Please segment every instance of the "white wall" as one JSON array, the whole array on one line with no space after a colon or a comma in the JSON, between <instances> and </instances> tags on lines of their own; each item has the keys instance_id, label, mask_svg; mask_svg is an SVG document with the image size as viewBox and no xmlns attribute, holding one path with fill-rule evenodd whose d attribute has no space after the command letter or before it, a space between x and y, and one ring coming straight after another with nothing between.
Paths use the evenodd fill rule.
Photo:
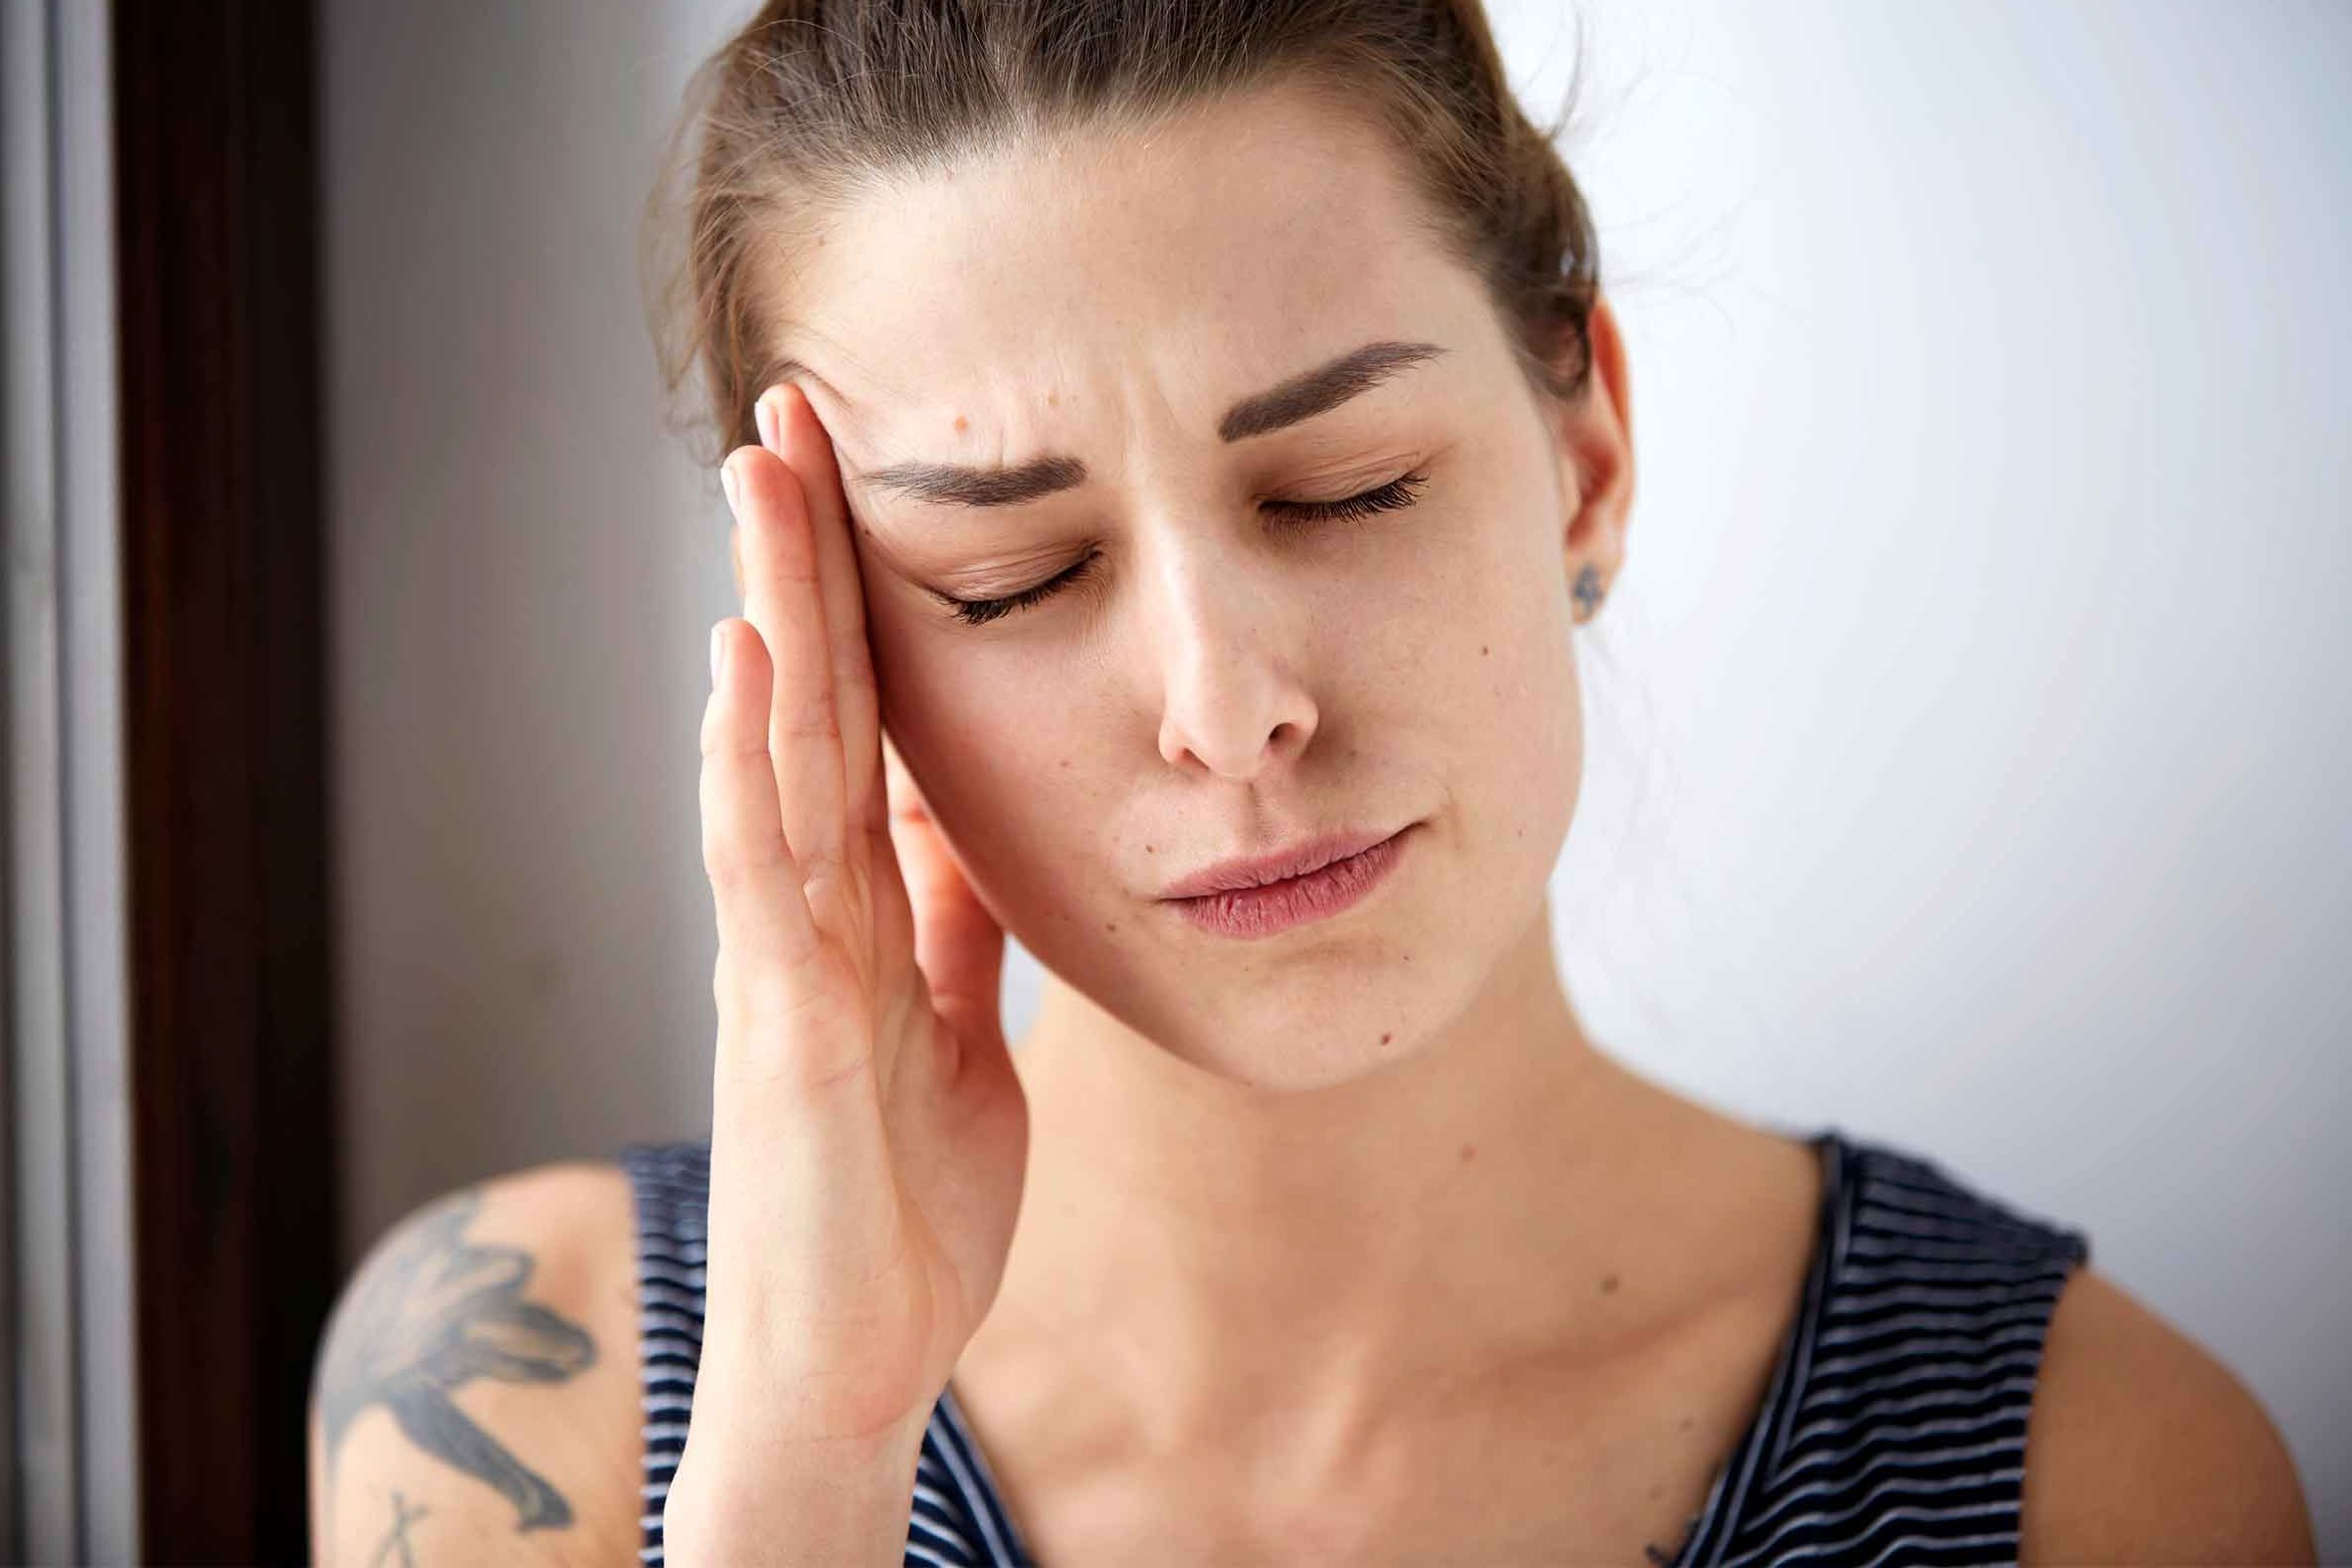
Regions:
<instances>
[{"instance_id":1,"label":"white wall","mask_svg":"<svg viewBox=\"0 0 2352 1568\"><path fill-rule=\"evenodd\" d=\"M2240 1369L2290 1437L2330 1555L2352 1555L2352 1161L2344 1151L2352 979L2331 948L2352 930L2352 817L2338 798L2351 754L2347 398L2351 11L2292 4L1584 0L1594 61L1572 154L1591 194L1632 355L1640 481L1631 555L1594 648L1595 771L1555 886L1569 983L1604 1043L1642 1069L1742 1113L1904 1143L2009 1200L2088 1229L2097 1264ZM387 6L332 0L324 8L325 240L348 1245L453 1181L705 1125L712 942L693 798L707 624L733 609L716 489L665 434L634 274L637 213L683 80L745 3ZM1551 0L1495 13L1539 114L1565 84L1574 36ZM1037 971L1016 951L1008 1022L1026 1024Z\"/></svg>"}]
</instances>

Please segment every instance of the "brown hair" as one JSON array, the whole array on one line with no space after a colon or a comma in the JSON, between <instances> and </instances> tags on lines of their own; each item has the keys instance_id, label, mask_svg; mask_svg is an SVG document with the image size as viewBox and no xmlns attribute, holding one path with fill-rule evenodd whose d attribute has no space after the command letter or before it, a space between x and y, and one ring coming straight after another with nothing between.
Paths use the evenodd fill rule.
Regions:
<instances>
[{"instance_id":1,"label":"brown hair","mask_svg":"<svg viewBox=\"0 0 2352 1568\"><path fill-rule=\"evenodd\" d=\"M1547 130L1532 124L1515 101L1479 0L771 0L693 74L648 217L654 258L683 231L686 247L673 266L654 260L653 329L665 387L672 398L699 363L714 464L734 447L757 441L752 406L782 368L775 346L794 247L864 181L893 169L939 164L964 149L1085 125L1140 126L1155 115L1259 86L1295 81L1344 110L1371 114L1404 153L1429 210L1432 236L1483 281L1532 386L1564 401L1581 399L1590 374L1589 319L1599 288L1597 243L1584 200L1555 145L1568 110ZM671 221L682 138L698 129L685 225Z\"/></svg>"}]
</instances>

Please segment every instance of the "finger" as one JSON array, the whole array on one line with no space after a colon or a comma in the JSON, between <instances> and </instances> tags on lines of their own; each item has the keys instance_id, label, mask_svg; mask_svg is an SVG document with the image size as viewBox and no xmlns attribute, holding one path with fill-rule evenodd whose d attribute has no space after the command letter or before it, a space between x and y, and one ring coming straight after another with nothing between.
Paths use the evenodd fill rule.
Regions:
<instances>
[{"instance_id":1,"label":"finger","mask_svg":"<svg viewBox=\"0 0 2352 1568\"><path fill-rule=\"evenodd\" d=\"M722 1013L735 1025L788 1016L802 1009L798 994L821 982L819 937L802 892L800 872L781 829L775 780L764 721L768 662L756 634L734 617L714 627L714 686L702 720L699 796L704 866L713 892L720 946L714 989ZM735 1030L716 1067L723 1080L747 1067L754 1078L773 1078L785 1065L778 1061L742 1062L739 1050L777 1050L774 1030L747 1028Z\"/></svg>"},{"instance_id":2,"label":"finger","mask_svg":"<svg viewBox=\"0 0 2352 1568\"><path fill-rule=\"evenodd\" d=\"M871 828L882 827L887 810L879 754L879 698L869 641L862 582L837 459L829 435L803 389L787 381L768 391L759 402L758 419L764 440L800 480L815 536L827 622L832 642L836 711L843 738L846 822Z\"/></svg>"},{"instance_id":3,"label":"finger","mask_svg":"<svg viewBox=\"0 0 2352 1568\"><path fill-rule=\"evenodd\" d=\"M812 532L800 483L779 458L757 446L736 449L727 460L744 562L745 614L769 652L774 675L769 737L781 807L782 827L815 907L823 908L813 884L839 879L845 854L844 766L831 668L831 651Z\"/></svg>"},{"instance_id":4,"label":"finger","mask_svg":"<svg viewBox=\"0 0 2352 1568\"><path fill-rule=\"evenodd\" d=\"M720 950L714 989L719 1008L711 1141L710 1224L714 1236L744 1239L709 1250L714 1302L812 1296L811 1276L873 1277L890 1266L900 1243L893 1170L872 1056L873 1033L841 988L840 975L803 899L800 876L782 832L767 730L773 666L754 627L728 617L714 631L718 667L701 733L704 855L719 915ZM790 1259L788 1277L778 1278L762 1263Z\"/></svg>"}]
</instances>

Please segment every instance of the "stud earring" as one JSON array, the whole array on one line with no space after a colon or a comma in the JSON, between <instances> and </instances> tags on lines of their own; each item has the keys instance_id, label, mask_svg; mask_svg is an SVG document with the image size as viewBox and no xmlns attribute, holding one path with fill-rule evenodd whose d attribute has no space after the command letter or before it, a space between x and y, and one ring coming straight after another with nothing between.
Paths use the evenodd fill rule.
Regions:
<instances>
[{"instance_id":1,"label":"stud earring","mask_svg":"<svg viewBox=\"0 0 2352 1568\"><path fill-rule=\"evenodd\" d=\"M1579 621L1589 620L1597 610L1605 592L1597 568L1587 563L1579 571L1571 590Z\"/></svg>"}]
</instances>

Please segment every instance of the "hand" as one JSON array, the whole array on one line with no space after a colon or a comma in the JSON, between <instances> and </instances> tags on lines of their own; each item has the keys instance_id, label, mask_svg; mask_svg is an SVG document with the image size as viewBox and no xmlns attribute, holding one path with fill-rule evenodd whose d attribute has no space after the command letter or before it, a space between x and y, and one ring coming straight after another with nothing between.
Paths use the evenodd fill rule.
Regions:
<instances>
[{"instance_id":1,"label":"hand","mask_svg":"<svg viewBox=\"0 0 2352 1568\"><path fill-rule=\"evenodd\" d=\"M669 1506L742 1516L716 1494L769 1485L798 1470L901 1456L909 1470L930 1411L1001 1283L1026 1168L1028 1110L1000 1024L1003 931L972 891L893 749L886 755L849 513L830 440L803 392L785 383L761 399L761 443L728 454L743 612L713 629L717 674L700 730L702 850L720 932L704 1337L686 1448Z\"/></svg>"}]
</instances>

